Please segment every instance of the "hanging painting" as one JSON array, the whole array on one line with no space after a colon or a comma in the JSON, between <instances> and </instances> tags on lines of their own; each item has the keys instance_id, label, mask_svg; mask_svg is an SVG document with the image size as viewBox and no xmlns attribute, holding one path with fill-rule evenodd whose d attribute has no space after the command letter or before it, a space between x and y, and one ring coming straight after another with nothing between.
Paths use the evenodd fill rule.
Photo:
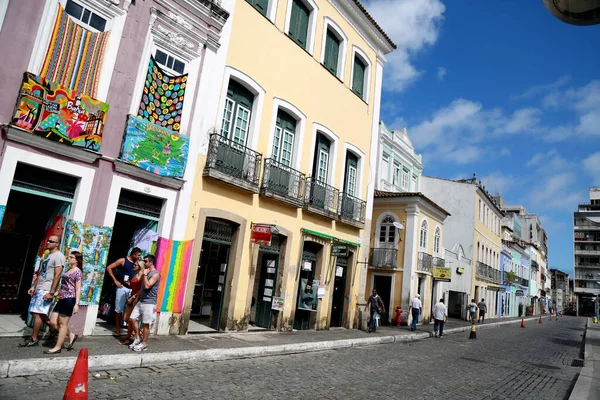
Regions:
<instances>
[{"instance_id":1,"label":"hanging painting","mask_svg":"<svg viewBox=\"0 0 600 400\"><path fill-rule=\"evenodd\" d=\"M150 172L163 176L182 178L185 171L189 147L189 138L181 135L177 132L168 129L140 118L129 115L127 123L126 132L120 157L121 160Z\"/></svg>"},{"instance_id":2,"label":"hanging painting","mask_svg":"<svg viewBox=\"0 0 600 400\"><path fill-rule=\"evenodd\" d=\"M179 132L180 128L182 111L188 75L170 76L164 73L151 55L139 111L138 116L152 123L173 131Z\"/></svg>"},{"instance_id":3,"label":"hanging painting","mask_svg":"<svg viewBox=\"0 0 600 400\"><path fill-rule=\"evenodd\" d=\"M65 144L84 148L95 151L99 151L102 143L102 137L108 105L85 95L58 85L46 79L27 72L24 75L19 97L11 123L15 126L42 137Z\"/></svg>"},{"instance_id":4,"label":"hanging painting","mask_svg":"<svg viewBox=\"0 0 600 400\"><path fill-rule=\"evenodd\" d=\"M156 267L161 276L157 302L157 311L178 313L182 312L189 268L191 260L193 245L194 240L184 241L174 241L163 238L158 239L156 258Z\"/></svg>"},{"instance_id":5,"label":"hanging painting","mask_svg":"<svg viewBox=\"0 0 600 400\"><path fill-rule=\"evenodd\" d=\"M66 256L72 251L78 251L82 253L83 257L83 272L80 305L98 305L102 288L110 243L112 235L112 227L105 227L92 225L72 220L68 220L66 225L65 250Z\"/></svg>"}]
</instances>

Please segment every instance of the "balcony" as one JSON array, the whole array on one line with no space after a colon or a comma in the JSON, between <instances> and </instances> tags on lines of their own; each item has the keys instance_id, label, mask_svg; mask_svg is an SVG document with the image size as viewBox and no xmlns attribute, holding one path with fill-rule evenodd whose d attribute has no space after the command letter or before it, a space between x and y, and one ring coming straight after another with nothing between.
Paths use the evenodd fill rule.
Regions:
<instances>
[{"instance_id":1,"label":"balcony","mask_svg":"<svg viewBox=\"0 0 600 400\"><path fill-rule=\"evenodd\" d=\"M374 268L385 269L395 269L397 264L398 250L394 249L380 248L371 248L370 251L370 255L369 266Z\"/></svg>"},{"instance_id":2,"label":"balcony","mask_svg":"<svg viewBox=\"0 0 600 400\"><path fill-rule=\"evenodd\" d=\"M518 284L522 286L527 287L529 286L529 280L524 278L518 278L517 281Z\"/></svg>"},{"instance_id":3,"label":"balcony","mask_svg":"<svg viewBox=\"0 0 600 400\"><path fill-rule=\"evenodd\" d=\"M432 272L432 268L433 258L430 254L422 252L418 252L418 260L417 271L420 272L430 273Z\"/></svg>"},{"instance_id":4,"label":"balcony","mask_svg":"<svg viewBox=\"0 0 600 400\"><path fill-rule=\"evenodd\" d=\"M339 221L346 224L362 229L364 228L366 204L366 202L358 198L342 193L339 200Z\"/></svg>"},{"instance_id":5,"label":"balcony","mask_svg":"<svg viewBox=\"0 0 600 400\"><path fill-rule=\"evenodd\" d=\"M480 262L477 262L476 271L476 276L478 279L488 281L493 283L500 284L500 271L495 269L490 266Z\"/></svg>"},{"instance_id":6,"label":"balcony","mask_svg":"<svg viewBox=\"0 0 600 400\"><path fill-rule=\"evenodd\" d=\"M432 266L435 267L445 267L445 259L438 257L433 257L432 260Z\"/></svg>"},{"instance_id":7,"label":"balcony","mask_svg":"<svg viewBox=\"0 0 600 400\"><path fill-rule=\"evenodd\" d=\"M282 164L270 158L265 160L264 171L260 193L262 196L284 202L298 208L304 207L304 198L306 178L304 174L296 170Z\"/></svg>"},{"instance_id":8,"label":"balcony","mask_svg":"<svg viewBox=\"0 0 600 400\"><path fill-rule=\"evenodd\" d=\"M600 250L586 249L578 249L576 247L574 251L575 255L582 255L599 256L600 254Z\"/></svg>"},{"instance_id":9,"label":"balcony","mask_svg":"<svg viewBox=\"0 0 600 400\"><path fill-rule=\"evenodd\" d=\"M531 268L533 271L537 271L539 270L539 266L537 262L532 260L531 263Z\"/></svg>"},{"instance_id":10,"label":"balcony","mask_svg":"<svg viewBox=\"0 0 600 400\"><path fill-rule=\"evenodd\" d=\"M262 160L262 154L234 142L218 134L211 134L206 163L203 172L203 176L212 178L233 185L250 192L255 193L259 193L259 173Z\"/></svg>"},{"instance_id":11,"label":"balcony","mask_svg":"<svg viewBox=\"0 0 600 400\"><path fill-rule=\"evenodd\" d=\"M338 219L339 190L334 187L318 181L312 177L308 177L306 181L306 191L304 209L315 214L335 220Z\"/></svg>"}]
</instances>

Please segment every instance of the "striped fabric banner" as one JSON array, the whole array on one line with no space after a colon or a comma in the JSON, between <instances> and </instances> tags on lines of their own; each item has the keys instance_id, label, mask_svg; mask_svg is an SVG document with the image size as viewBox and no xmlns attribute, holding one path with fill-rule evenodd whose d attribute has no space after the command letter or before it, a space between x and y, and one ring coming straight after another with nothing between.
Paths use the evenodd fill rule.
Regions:
<instances>
[{"instance_id":1,"label":"striped fabric banner","mask_svg":"<svg viewBox=\"0 0 600 400\"><path fill-rule=\"evenodd\" d=\"M57 84L85 94L95 98L102 65L103 56L110 32L92 32L77 24L59 5L57 16L44 62L40 75Z\"/></svg>"},{"instance_id":2,"label":"striped fabric banner","mask_svg":"<svg viewBox=\"0 0 600 400\"><path fill-rule=\"evenodd\" d=\"M184 241L174 241L163 238L159 238L157 243L156 260L156 267L161 276L157 301L157 310L164 312L181 313L183 309L185 291L191 259L194 240Z\"/></svg>"}]
</instances>

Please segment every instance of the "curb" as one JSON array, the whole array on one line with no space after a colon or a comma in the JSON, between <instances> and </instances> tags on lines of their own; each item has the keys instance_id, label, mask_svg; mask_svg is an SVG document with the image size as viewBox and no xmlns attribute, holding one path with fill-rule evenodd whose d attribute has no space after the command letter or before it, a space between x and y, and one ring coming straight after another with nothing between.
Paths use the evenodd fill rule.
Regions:
<instances>
[{"instance_id":1,"label":"curb","mask_svg":"<svg viewBox=\"0 0 600 400\"><path fill-rule=\"evenodd\" d=\"M410 342L433 337L433 333L427 332L423 333L400 334L361 338L266 346L186 351L177 351L161 353L128 354L112 355L104 355L90 356L88 360L88 370L97 370L146 367L164 364L173 364L193 362L218 361L304 353L383 344ZM61 371L71 371L77 357L61 357L59 358L42 358L19 360L0 360L0 378L29 376L46 373L55 373ZM479 325L478 328L491 327L521 322L512 320ZM471 326L447 329L444 333L448 334L469 331Z\"/></svg>"},{"instance_id":2,"label":"curb","mask_svg":"<svg viewBox=\"0 0 600 400\"><path fill-rule=\"evenodd\" d=\"M592 390L592 384L594 380L594 370L593 363L588 364L585 360L592 358L593 354L592 340L588 332L588 327L592 322L592 318L587 318L586 321L585 337L584 352L584 366L581 370L568 400L584 400L591 399L590 395Z\"/></svg>"}]
</instances>

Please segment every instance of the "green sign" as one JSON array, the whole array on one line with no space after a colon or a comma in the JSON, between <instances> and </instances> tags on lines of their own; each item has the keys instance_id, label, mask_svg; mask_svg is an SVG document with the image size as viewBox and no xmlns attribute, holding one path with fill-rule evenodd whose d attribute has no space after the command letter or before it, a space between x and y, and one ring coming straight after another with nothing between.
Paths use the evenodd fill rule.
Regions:
<instances>
[{"instance_id":1,"label":"green sign","mask_svg":"<svg viewBox=\"0 0 600 400\"><path fill-rule=\"evenodd\" d=\"M349 249L347 244L332 244L331 250L331 254L332 256L341 257L347 257L349 253Z\"/></svg>"}]
</instances>

